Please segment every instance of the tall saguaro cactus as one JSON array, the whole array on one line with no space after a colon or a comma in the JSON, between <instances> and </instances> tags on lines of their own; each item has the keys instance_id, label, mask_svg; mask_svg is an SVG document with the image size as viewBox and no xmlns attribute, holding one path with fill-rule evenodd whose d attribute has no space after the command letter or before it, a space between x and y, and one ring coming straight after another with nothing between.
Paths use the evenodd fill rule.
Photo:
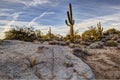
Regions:
<instances>
[{"instance_id":1,"label":"tall saguaro cactus","mask_svg":"<svg viewBox=\"0 0 120 80\"><path fill-rule=\"evenodd\" d=\"M70 27L70 36L72 36L73 38L74 34L74 31L73 26L75 22L75 20L73 20L72 10L72 6L70 2L69 7L69 11L67 11L67 14L68 20L65 20L66 25Z\"/></svg>"}]
</instances>

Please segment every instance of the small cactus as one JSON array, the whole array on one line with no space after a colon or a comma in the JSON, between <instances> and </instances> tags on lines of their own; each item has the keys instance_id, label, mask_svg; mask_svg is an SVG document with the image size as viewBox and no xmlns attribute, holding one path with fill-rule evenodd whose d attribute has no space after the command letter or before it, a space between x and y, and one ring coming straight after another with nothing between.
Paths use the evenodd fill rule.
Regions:
<instances>
[{"instance_id":1,"label":"small cactus","mask_svg":"<svg viewBox=\"0 0 120 80\"><path fill-rule=\"evenodd\" d=\"M50 40L51 38L51 33L52 35L51 31L51 27L49 27L49 29L48 34Z\"/></svg>"},{"instance_id":2,"label":"small cactus","mask_svg":"<svg viewBox=\"0 0 120 80\"><path fill-rule=\"evenodd\" d=\"M97 25L98 30L98 34L99 38L101 38L103 34L103 27L101 27L101 23L100 21Z\"/></svg>"}]
</instances>

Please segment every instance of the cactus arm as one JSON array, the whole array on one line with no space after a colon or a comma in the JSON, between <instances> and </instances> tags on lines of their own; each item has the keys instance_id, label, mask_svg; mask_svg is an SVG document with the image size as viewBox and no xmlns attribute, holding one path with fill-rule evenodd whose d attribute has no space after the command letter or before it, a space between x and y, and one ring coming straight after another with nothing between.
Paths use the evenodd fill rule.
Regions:
<instances>
[{"instance_id":1,"label":"cactus arm","mask_svg":"<svg viewBox=\"0 0 120 80\"><path fill-rule=\"evenodd\" d=\"M71 25L72 22L69 11L67 11L68 20Z\"/></svg>"},{"instance_id":2,"label":"cactus arm","mask_svg":"<svg viewBox=\"0 0 120 80\"><path fill-rule=\"evenodd\" d=\"M69 25L67 20L65 20L66 25L71 26L70 23Z\"/></svg>"}]
</instances>

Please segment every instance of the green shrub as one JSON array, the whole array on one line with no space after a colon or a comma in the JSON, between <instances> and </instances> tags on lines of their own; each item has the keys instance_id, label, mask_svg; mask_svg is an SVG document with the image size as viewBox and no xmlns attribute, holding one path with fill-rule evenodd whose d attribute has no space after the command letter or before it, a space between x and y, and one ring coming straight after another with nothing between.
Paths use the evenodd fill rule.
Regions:
<instances>
[{"instance_id":1,"label":"green shrub","mask_svg":"<svg viewBox=\"0 0 120 80\"><path fill-rule=\"evenodd\" d=\"M64 36L64 41L69 41L75 43L80 42L81 36L77 34L74 34L74 36L70 36L68 33L68 36L67 34L65 38Z\"/></svg>"},{"instance_id":2,"label":"green shrub","mask_svg":"<svg viewBox=\"0 0 120 80\"><path fill-rule=\"evenodd\" d=\"M107 30L104 32L104 35L117 34L119 35L120 31L115 29L116 28L112 28Z\"/></svg>"},{"instance_id":3,"label":"green shrub","mask_svg":"<svg viewBox=\"0 0 120 80\"><path fill-rule=\"evenodd\" d=\"M91 40L95 41L99 39L99 33L97 28L95 27L90 27L88 31L87 29L86 31L82 33L82 40L87 41Z\"/></svg>"},{"instance_id":4,"label":"green shrub","mask_svg":"<svg viewBox=\"0 0 120 80\"><path fill-rule=\"evenodd\" d=\"M92 40L93 41L100 40L103 36L103 26L102 28L100 21L97 25L97 27L92 27L94 26L89 27L89 29L82 33L82 40L87 41Z\"/></svg>"},{"instance_id":5,"label":"green shrub","mask_svg":"<svg viewBox=\"0 0 120 80\"><path fill-rule=\"evenodd\" d=\"M105 45L110 47L114 47L118 45L117 42L113 41L114 40L110 40L108 41L107 41Z\"/></svg>"},{"instance_id":6,"label":"green shrub","mask_svg":"<svg viewBox=\"0 0 120 80\"><path fill-rule=\"evenodd\" d=\"M6 32L5 33L5 39L16 40L30 41L32 41L36 39L36 35L34 30L31 26L31 28L23 27L15 27L17 28L12 28L12 29Z\"/></svg>"}]
</instances>

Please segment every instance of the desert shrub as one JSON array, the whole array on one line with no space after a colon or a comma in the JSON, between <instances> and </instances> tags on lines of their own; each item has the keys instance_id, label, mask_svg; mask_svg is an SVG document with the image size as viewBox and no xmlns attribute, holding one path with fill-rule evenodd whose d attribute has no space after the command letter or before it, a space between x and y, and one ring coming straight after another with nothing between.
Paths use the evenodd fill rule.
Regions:
<instances>
[{"instance_id":1,"label":"desert shrub","mask_svg":"<svg viewBox=\"0 0 120 80\"><path fill-rule=\"evenodd\" d=\"M110 40L106 42L105 45L111 47L117 46L118 45L117 42L113 41L114 40Z\"/></svg>"},{"instance_id":2,"label":"desert shrub","mask_svg":"<svg viewBox=\"0 0 120 80\"><path fill-rule=\"evenodd\" d=\"M36 39L36 35L34 30L31 26L31 28L23 27L16 27L14 28L13 28L10 30L6 32L5 33L5 39L16 40L30 41L32 41Z\"/></svg>"},{"instance_id":3,"label":"desert shrub","mask_svg":"<svg viewBox=\"0 0 120 80\"><path fill-rule=\"evenodd\" d=\"M88 31L87 29L86 31L82 33L82 40L87 41L91 40L95 41L99 39L100 38L99 35L98 29L95 27L90 27Z\"/></svg>"},{"instance_id":4,"label":"desert shrub","mask_svg":"<svg viewBox=\"0 0 120 80\"><path fill-rule=\"evenodd\" d=\"M74 48L73 51L73 55L74 55L77 57L86 59L84 58L89 55L87 50L83 50L80 48Z\"/></svg>"},{"instance_id":5,"label":"desert shrub","mask_svg":"<svg viewBox=\"0 0 120 80\"><path fill-rule=\"evenodd\" d=\"M29 63L25 63L28 67L33 68L36 64L37 66L36 59L35 57L27 57L25 58L28 62Z\"/></svg>"},{"instance_id":6,"label":"desert shrub","mask_svg":"<svg viewBox=\"0 0 120 80\"><path fill-rule=\"evenodd\" d=\"M49 43L47 44L52 45L56 45L63 46L67 46L69 44L67 42L59 41L49 41Z\"/></svg>"},{"instance_id":7,"label":"desert shrub","mask_svg":"<svg viewBox=\"0 0 120 80\"><path fill-rule=\"evenodd\" d=\"M50 34L42 35L42 37L44 40L45 41L50 41L55 40L59 40L59 37L52 33Z\"/></svg>"},{"instance_id":8,"label":"desert shrub","mask_svg":"<svg viewBox=\"0 0 120 80\"><path fill-rule=\"evenodd\" d=\"M57 45L57 42L55 41L49 41L49 43L47 44L52 45Z\"/></svg>"},{"instance_id":9,"label":"desert shrub","mask_svg":"<svg viewBox=\"0 0 120 80\"><path fill-rule=\"evenodd\" d=\"M64 41L69 41L75 43L76 43L80 42L81 36L77 34L74 34L74 36L72 36L68 34L68 36L67 34L64 38Z\"/></svg>"},{"instance_id":10,"label":"desert shrub","mask_svg":"<svg viewBox=\"0 0 120 80\"><path fill-rule=\"evenodd\" d=\"M89 29L82 33L82 40L86 41L90 40L97 41L95 40L100 40L103 36L103 27L101 27L101 23L99 22L97 25L97 27L92 27L94 26L89 27Z\"/></svg>"},{"instance_id":11,"label":"desert shrub","mask_svg":"<svg viewBox=\"0 0 120 80\"><path fill-rule=\"evenodd\" d=\"M109 29L103 32L105 33L102 34L107 35L114 34L118 34L119 36L120 32L120 31L114 28L110 28L112 29Z\"/></svg>"}]
</instances>

